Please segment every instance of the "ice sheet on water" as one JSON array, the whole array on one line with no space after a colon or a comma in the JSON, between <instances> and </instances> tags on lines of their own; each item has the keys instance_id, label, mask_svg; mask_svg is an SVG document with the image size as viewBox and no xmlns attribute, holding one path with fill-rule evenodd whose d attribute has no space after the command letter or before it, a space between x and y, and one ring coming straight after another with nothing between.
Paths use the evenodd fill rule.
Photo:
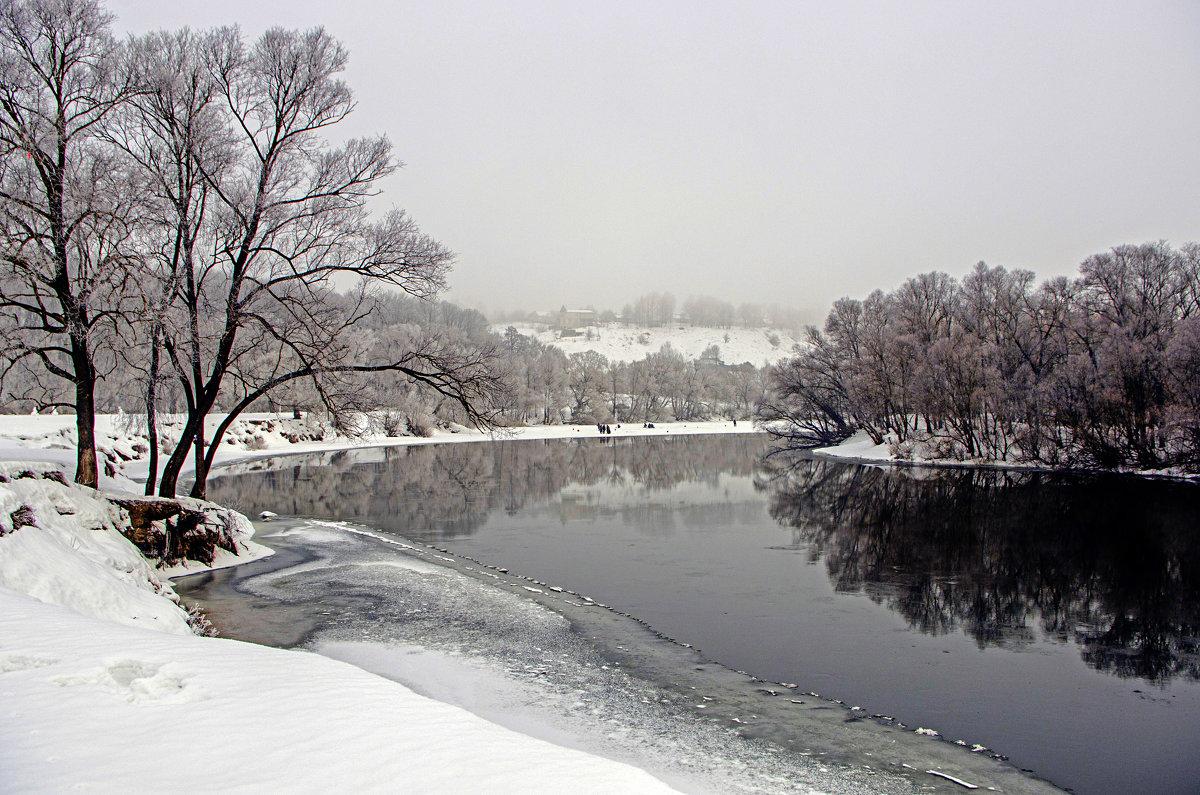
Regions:
<instances>
[{"instance_id":1,"label":"ice sheet on water","mask_svg":"<svg viewBox=\"0 0 1200 795\"><path fill-rule=\"evenodd\" d=\"M538 603L524 585L481 581L452 566L428 563L404 553L403 546L308 523L301 533L291 532L292 541L318 542L315 561L240 581L239 588L306 611L316 627L306 642L311 649L403 683L418 692L466 708L494 722L564 746L583 749L638 766L687 791L752 792L879 792L911 790L907 781L831 768L770 744L741 737L729 723L695 713L701 696L672 693L627 673L619 663L605 657L581 630L560 614Z\"/></svg>"}]
</instances>

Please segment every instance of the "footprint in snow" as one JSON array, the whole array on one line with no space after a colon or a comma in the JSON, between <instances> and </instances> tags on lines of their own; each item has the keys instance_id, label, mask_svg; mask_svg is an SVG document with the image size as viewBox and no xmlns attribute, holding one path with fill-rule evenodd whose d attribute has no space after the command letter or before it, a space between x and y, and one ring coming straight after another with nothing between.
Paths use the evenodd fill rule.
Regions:
<instances>
[{"instance_id":1,"label":"footprint in snow","mask_svg":"<svg viewBox=\"0 0 1200 795\"><path fill-rule=\"evenodd\" d=\"M95 684L135 705L190 702L200 700L202 696L197 688L188 684L192 674L176 672L176 665L155 663L129 659L116 659L107 661L103 668L95 669L76 675L55 677L50 681L63 687L85 686Z\"/></svg>"},{"instance_id":2,"label":"footprint in snow","mask_svg":"<svg viewBox=\"0 0 1200 795\"><path fill-rule=\"evenodd\" d=\"M46 656L11 654L0 656L0 674L33 669L52 665L58 662L58 658Z\"/></svg>"}]
</instances>

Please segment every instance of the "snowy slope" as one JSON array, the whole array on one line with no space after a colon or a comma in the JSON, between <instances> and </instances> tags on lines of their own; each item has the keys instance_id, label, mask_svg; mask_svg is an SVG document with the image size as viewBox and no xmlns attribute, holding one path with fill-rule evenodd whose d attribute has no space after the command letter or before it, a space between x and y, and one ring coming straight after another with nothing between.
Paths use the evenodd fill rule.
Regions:
<instances>
[{"instance_id":1,"label":"snowy slope","mask_svg":"<svg viewBox=\"0 0 1200 795\"><path fill-rule=\"evenodd\" d=\"M167 578L171 572L158 571L117 528L126 519L122 510L92 490L46 476L62 474L52 464L0 462L0 586L70 609L82 615L179 634L191 634L186 613L178 606ZM238 557L224 551L214 562L217 567L259 558L271 552L250 540L253 528L245 518L229 512L234 518ZM198 501L186 501L190 507L202 507Z\"/></svg>"},{"instance_id":2,"label":"snowy slope","mask_svg":"<svg viewBox=\"0 0 1200 795\"><path fill-rule=\"evenodd\" d=\"M557 332L541 325L519 324L497 324L490 327L493 332L503 334L509 325L513 325L521 334L534 337L544 344L560 348L568 354L590 350L598 351L611 362L628 362L638 360L668 344L689 358L696 360L709 345L719 346L723 364L738 364L748 362L759 368L765 363L773 363L790 354L796 341L788 332L779 330L735 328L725 329L674 325L667 327L642 327L607 324L592 328L593 338L589 340L585 332L583 336L560 338ZM779 341L776 346L771 341L773 335Z\"/></svg>"},{"instance_id":3,"label":"snowy slope","mask_svg":"<svg viewBox=\"0 0 1200 795\"><path fill-rule=\"evenodd\" d=\"M0 792L91 790L115 792L164 790L184 784L189 791L404 791L657 792L671 789L642 770L501 728L461 709L417 695L405 687L349 665L315 655L195 636L168 583L118 530L123 511L91 490L44 475L54 469L46 464L6 462L0 470ZM269 552L243 537L241 561Z\"/></svg>"},{"instance_id":4,"label":"snowy slope","mask_svg":"<svg viewBox=\"0 0 1200 795\"><path fill-rule=\"evenodd\" d=\"M63 605L83 615L148 626L175 634L190 634L186 613L166 596L171 592L165 577L160 578L139 551L116 530L117 508L111 503L88 496L85 489L43 478L44 465L0 463L0 475L6 482L0 484L0 586L29 595L45 602ZM34 472L36 476L16 479L21 470ZM24 521L14 515L24 508L27 512Z\"/></svg>"},{"instance_id":5,"label":"snowy slope","mask_svg":"<svg viewBox=\"0 0 1200 795\"><path fill-rule=\"evenodd\" d=\"M119 792L185 790L191 792L667 792L669 787L637 768L547 743L492 724L459 708L425 698L400 685L347 664L310 653L279 650L236 641L175 635L95 619L0 588L0 790L7 792L63 792L77 789Z\"/></svg>"}]
</instances>

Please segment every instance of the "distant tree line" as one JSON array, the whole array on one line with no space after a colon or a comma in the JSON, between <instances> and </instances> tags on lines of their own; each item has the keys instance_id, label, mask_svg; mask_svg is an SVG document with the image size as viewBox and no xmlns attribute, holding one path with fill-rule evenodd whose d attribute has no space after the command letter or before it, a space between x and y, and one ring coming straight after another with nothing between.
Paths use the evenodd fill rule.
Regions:
<instances>
[{"instance_id":1,"label":"distant tree line","mask_svg":"<svg viewBox=\"0 0 1200 795\"><path fill-rule=\"evenodd\" d=\"M862 429L878 444L888 440L902 457L919 441L933 457L1017 460L1060 466L1200 469L1200 244L1176 249L1163 242L1121 246L1085 259L1075 279L1061 277L1038 284L1032 272L978 264L960 283L942 272L920 274L889 294L876 290L863 300L844 298L835 303L822 329L807 328L804 351L774 369L759 417L774 434L804 446L832 444Z\"/></svg>"},{"instance_id":2,"label":"distant tree line","mask_svg":"<svg viewBox=\"0 0 1200 795\"><path fill-rule=\"evenodd\" d=\"M750 364L723 365L718 346L710 346L697 361L689 358L668 344L635 362L611 362L599 352L586 351L569 355L532 337L522 335L511 325L502 337L510 387L506 393L497 420L514 424L571 422L582 423L651 422L669 420L686 421L719 418L751 419L764 391L761 371Z\"/></svg>"}]
</instances>

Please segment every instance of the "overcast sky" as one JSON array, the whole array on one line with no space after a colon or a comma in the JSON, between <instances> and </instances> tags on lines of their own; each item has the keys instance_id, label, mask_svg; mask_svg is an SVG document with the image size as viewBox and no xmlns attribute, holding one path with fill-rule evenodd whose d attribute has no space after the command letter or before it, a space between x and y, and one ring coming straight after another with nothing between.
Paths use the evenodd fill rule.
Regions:
<instances>
[{"instance_id":1,"label":"overcast sky","mask_svg":"<svg viewBox=\"0 0 1200 795\"><path fill-rule=\"evenodd\" d=\"M959 278L978 261L1050 275L1074 273L1082 258L1115 245L1164 238L1177 245L1200 237L1200 4L1193 2L749 2L455 2L209 0L204 3L110 0L119 32L238 23L250 37L273 25L304 28L322 24L351 49L347 79L360 101L348 133L387 132L406 167L385 183L387 203L408 209L425 230L459 253L449 297L485 309L549 308L564 304L616 308L650 290L809 307L820 317L836 297L892 288L919 271L944 270Z\"/></svg>"}]
</instances>

